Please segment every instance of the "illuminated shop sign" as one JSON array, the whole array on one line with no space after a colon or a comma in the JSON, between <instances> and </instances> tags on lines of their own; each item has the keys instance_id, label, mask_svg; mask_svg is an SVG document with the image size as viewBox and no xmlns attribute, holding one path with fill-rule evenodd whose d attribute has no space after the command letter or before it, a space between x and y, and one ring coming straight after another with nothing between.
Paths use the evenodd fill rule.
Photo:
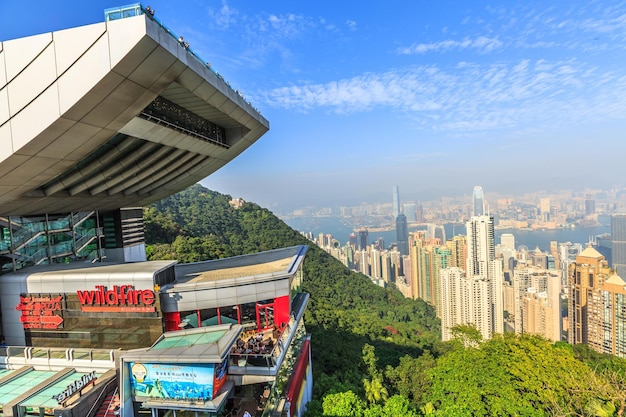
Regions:
<instances>
[{"instance_id":1,"label":"illuminated shop sign","mask_svg":"<svg viewBox=\"0 0 626 417\"><path fill-rule=\"evenodd\" d=\"M58 329L64 321L61 315L61 304L63 297L62 295L54 296L43 296L27 294L20 295L20 303L16 306L16 310L21 311L20 321L25 329Z\"/></svg>"},{"instance_id":2,"label":"illuminated shop sign","mask_svg":"<svg viewBox=\"0 0 626 417\"><path fill-rule=\"evenodd\" d=\"M220 364L184 365L147 363L129 362L131 392L136 397L143 397L185 401L210 401L222 385L226 375L227 361Z\"/></svg>"},{"instance_id":3,"label":"illuminated shop sign","mask_svg":"<svg viewBox=\"0 0 626 417\"><path fill-rule=\"evenodd\" d=\"M111 290L104 286L96 286L94 290L78 290L77 295L81 306L81 310L87 312L154 312L155 294L153 290L137 290L131 285L115 286Z\"/></svg>"},{"instance_id":4,"label":"illuminated shop sign","mask_svg":"<svg viewBox=\"0 0 626 417\"><path fill-rule=\"evenodd\" d=\"M67 386L62 392L52 397L56 399L59 404L62 404L69 398L73 395L80 392L84 388L97 379L95 370L90 373L83 375L80 379L76 380Z\"/></svg>"}]
</instances>

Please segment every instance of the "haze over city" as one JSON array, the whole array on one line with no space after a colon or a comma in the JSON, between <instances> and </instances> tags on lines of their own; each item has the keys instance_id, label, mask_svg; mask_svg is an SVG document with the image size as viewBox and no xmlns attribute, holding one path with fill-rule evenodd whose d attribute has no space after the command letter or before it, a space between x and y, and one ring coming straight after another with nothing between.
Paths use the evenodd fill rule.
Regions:
<instances>
[{"instance_id":1,"label":"haze over city","mask_svg":"<svg viewBox=\"0 0 626 417\"><path fill-rule=\"evenodd\" d=\"M149 3L174 34L183 35L193 51L208 61L270 121L270 131L244 153L202 183L209 188L272 208L295 207L310 204L351 204L370 199L383 200L395 183L407 199L434 198L443 195L462 195L479 183L489 192L520 192L564 189L607 188L618 185L626 143L622 137L626 127L626 92L625 45L626 3L605 1L527 1L502 4L477 2L358 2L283 2L251 0L211 2L158 0ZM18 1L0 3L0 39L9 39L102 21L102 10L120 2L96 0L88 5L79 1L31 2L27 7Z\"/></svg>"}]
</instances>

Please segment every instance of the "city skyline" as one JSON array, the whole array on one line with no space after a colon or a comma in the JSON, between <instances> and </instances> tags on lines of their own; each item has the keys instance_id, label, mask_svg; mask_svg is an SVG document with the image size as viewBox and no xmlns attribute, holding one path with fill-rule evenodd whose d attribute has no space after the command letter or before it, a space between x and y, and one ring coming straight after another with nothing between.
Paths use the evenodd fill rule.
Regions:
<instances>
[{"instance_id":1,"label":"city skyline","mask_svg":"<svg viewBox=\"0 0 626 417\"><path fill-rule=\"evenodd\" d=\"M322 2L282 3L263 1L218 2L205 5L189 1L171 3L160 0L149 3L174 34L184 36L193 51L209 62L271 122L269 133L231 163L200 183L209 188L274 209L311 204L352 204L389 194L390 185L399 185L405 201L465 193L478 183L488 192L522 193L534 190L609 188L616 184L626 144L619 136L626 126L626 104L621 99L626 91L624 60L626 39L622 31L626 5L609 2L518 2L494 7L477 2L424 4L393 1L380 8L375 2L363 2L359 8ZM52 3L36 2L28 8L28 19L16 19L26 12L19 2L0 3L0 41L101 21L104 9L122 4L99 0L87 4L67 0ZM582 169L601 163L602 169Z\"/></svg>"}]
</instances>

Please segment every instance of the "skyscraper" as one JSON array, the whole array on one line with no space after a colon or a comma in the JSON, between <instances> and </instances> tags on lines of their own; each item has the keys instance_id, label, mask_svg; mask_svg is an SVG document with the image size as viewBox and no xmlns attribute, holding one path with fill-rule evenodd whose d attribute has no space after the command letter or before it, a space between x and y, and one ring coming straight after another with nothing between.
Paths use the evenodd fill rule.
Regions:
<instances>
[{"instance_id":1,"label":"skyscraper","mask_svg":"<svg viewBox=\"0 0 626 417\"><path fill-rule=\"evenodd\" d=\"M592 299L596 290L602 286L609 276L611 271L605 258L590 245L576 257L576 262L569 265L568 278L569 289L568 306L569 325L568 340L569 344L589 343L590 347L596 350L602 351L602 343L597 344L593 341L602 339L602 329L593 318L594 314L601 315L601 310L596 312L591 310L588 302ZM592 319L588 320L591 315Z\"/></svg>"},{"instance_id":2,"label":"skyscraper","mask_svg":"<svg viewBox=\"0 0 626 417\"><path fill-rule=\"evenodd\" d=\"M399 188L396 184L396 186L393 186L393 215L395 219L401 212L401 209L399 192Z\"/></svg>"},{"instance_id":3,"label":"skyscraper","mask_svg":"<svg viewBox=\"0 0 626 417\"><path fill-rule=\"evenodd\" d=\"M515 322L515 333L523 333L538 334L551 340L559 342L561 333L560 294L561 285L559 272L531 266L523 266L514 270L513 274L514 306L513 310L508 311L513 314Z\"/></svg>"},{"instance_id":4,"label":"skyscraper","mask_svg":"<svg viewBox=\"0 0 626 417\"><path fill-rule=\"evenodd\" d=\"M491 331L494 333L502 333L504 324L503 315L503 270L501 261L495 258L494 225L493 217L484 215L472 217L466 224L467 234L467 261L466 274L469 279L479 279L488 282L488 286L490 306L490 311L483 313L488 315L491 322Z\"/></svg>"},{"instance_id":5,"label":"skyscraper","mask_svg":"<svg viewBox=\"0 0 626 417\"><path fill-rule=\"evenodd\" d=\"M447 268L440 271L440 280L442 335L443 339L447 340L451 337L450 328L460 324L474 324L484 339L490 339L494 333L502 333L504 329L503 268L501 260L495 258L494 225L493 217L482 214L473 216L466 223L467 236L466 241L466 262L465 273L459 268ZM473 193L473 204L475 213L484 213L485 204L483 196L482 188L477 186ZM451 251L451 258L456 258L455 254Z\"/></svg>"},{"instance_id":6,"label":"skyscraper","mask_svg":"<svg viewBox=\"0 0 626 417\"><path fill-rule=\"evenodd\" d=\"M624 358L626 357L626 333L624 330L626 327L626 312L624 307L626 304L626 283L622 278L613 273L604 283L598 293L598 297L593 298L598 301L598 306L602 312L602 317L598 317L602 327L602 353L612 354Z\"/></svg>"},{"instance_id":7,"label":"skyscraper","mask_svg":"<svg viewBox=\"0 0 626 417\"><path fill-rule=\"evenodd\" d=\"M396 218L396 230L398 250L402 255L407 256L408 254L408 226L406 216L403 214L398 214Z\"/></svg>"},{"instance_id":8,"label":"skyscraper","mask_svg":"<svg viewBox=\"0 0 626 417\"><path fill-rule=\"evenodd\" d=\"M365 228L361 228L358 233L358 241L359 245L358 250L362 250L366 249L369 243L368 238L368 230Z\"/></svg>"},{"instance_id":9,"label":"skyscraper","mask_svg":"<svg viewBox=\"0 0 626 417\"><path fill-rule=\"evenodd\" d=\"M475 186L473 190L473 216L481 216L485 214L485 210L484 195L483 190L481 186Z\"/></svg>"},{"instance_id":10,"label":"skyscraper","mask_svg":"<svg viewBox=\"0 0 626 417\"><path fill-rule=\"evenodd\" d=\"M446 341L452 338L451 329L457 325L472 324L478 329L484 339L489 339L492 335L491 305L490 296L490 282L479 277L471 277L459 268L453 267L440 270L440 286L442 310L441 315L442 340Z\"/></svg>"},{"instance_id":11,"label":"skyscraper","mask_svg":"<svg viewBox=\"0 0 626 417\"><path fill-rule=\"evenodd\" d=\"M569 318L570 324L569 343L587 343L592 349L602 353L612 354L622 357L626 357L626 318L625 310L626 300L626 282L609 267L607 261L600 253L590 246L577 256L575 264L570 265L569 274Z\"/></svg>"},{"instance_id":12,"label":"skyscraper","mask_svg":"<svg viewBox=\"0 0 626 417\"><path fill-rule=\"evenodd\" d=\"M611 218L611 233L612 245L611 254L612 266L620 277L626 278L626 213L622 213L618 214L613 214Z\"/></svg>"}]
</instances>

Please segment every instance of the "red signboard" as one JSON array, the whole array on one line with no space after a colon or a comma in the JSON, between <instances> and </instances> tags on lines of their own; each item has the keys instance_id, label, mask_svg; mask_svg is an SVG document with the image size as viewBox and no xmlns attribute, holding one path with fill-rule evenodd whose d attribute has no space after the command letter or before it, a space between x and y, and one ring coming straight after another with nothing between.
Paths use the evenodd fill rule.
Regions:
<instances>
[{"instance_id":1,"label":"red signboard","mask_svg":"<svg viewBox=\"0 0 626 417\"><path fill-rule=\"evenodd\" d=\"M47 296L32 296L27 294L20 296L20 303L16 306L16 310L21 310L22 314L19 321L23 324L23 329L58 329L63 322L63 318L60 316L61 312L61 307L62 295L53 297Z\"/></svg>"},{"instance_id":2,"label":"red signboard","mask_svg":"<svg viewBox=\"0 0 626 417\"><path fill-rule=\"evenodd\" d=\"M81 310L87 312L154 312L155 295L153 290L136 290L132 285L115 285L112 290L104 286L96 286L94 290L78 290L77 295L81 306Z\"/></svg>"}]
</instances>

